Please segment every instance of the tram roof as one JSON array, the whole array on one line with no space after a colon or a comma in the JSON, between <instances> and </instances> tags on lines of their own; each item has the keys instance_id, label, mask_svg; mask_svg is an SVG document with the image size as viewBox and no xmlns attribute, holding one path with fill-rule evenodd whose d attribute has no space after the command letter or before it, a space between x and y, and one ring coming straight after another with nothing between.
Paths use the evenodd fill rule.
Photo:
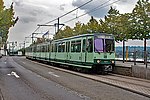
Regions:
<instances>
[{"instance_id":1,"label":"tram roof","mask_svg":"<svg viewBox=\"0 0 150 100\"><path fill-rule=\"evenodd\" d=\"M74 36L66 38L56 40L52 40L56 42L58 41L67 40L68 40L77 38L89 36L100 35L111 35L113 34L101 33L94 33L90 34L85 34Z\"/></svg>"},{"instance_id":2,"label":"tram roof","mask_svg":"<svg viewBox=\"0 0 150 100\"><path fill-rule=\"evenodd\" d=\"M89 36L100 35L111 35L113 34L101 33L93 33L91 34L84 34L70 37L61 39L53 40L51 41L57 42L65 40L76 39L77 38ZM46 45L50 43L51 42L44 42L42 43L36 44L37 46L40 45ZM33 46L35 46L34 44Z\"/></svg>"}]
</instances>

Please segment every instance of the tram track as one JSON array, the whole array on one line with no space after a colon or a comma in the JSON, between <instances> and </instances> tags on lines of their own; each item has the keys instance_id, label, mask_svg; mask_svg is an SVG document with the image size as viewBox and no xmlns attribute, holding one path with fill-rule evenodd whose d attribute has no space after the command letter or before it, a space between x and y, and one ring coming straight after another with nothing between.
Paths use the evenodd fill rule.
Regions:
<instances>
[{"instance_id":1,"label":"tram track","mask_svg":"<svg viewBox=\"0 0 150 100\"><path fill-rule=\"evenodd\" d=\"M113 74L103 75L91 74L87 74L83 73L70 70L62 68L56 67L41 63L29 60L26 61L28 61L42 65L44 67L53 68L51 69L57 70L68 73L82 77L93 80L99 82L103 83L108 85L117 87L131 92L145 96L150 98L150 81L148 80L141 79L132 77L125 76Z\"/></svg>"}]
</instances>

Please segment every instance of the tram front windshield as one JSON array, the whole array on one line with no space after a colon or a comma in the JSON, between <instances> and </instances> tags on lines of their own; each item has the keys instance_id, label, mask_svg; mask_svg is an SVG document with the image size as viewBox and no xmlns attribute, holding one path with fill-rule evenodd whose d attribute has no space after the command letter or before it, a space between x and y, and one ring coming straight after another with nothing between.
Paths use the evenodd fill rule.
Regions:
<instances>
[{"instance_id":1,"label":"tram front windshield","mask_svg":"<svg viewBox=\"0 0 150 100\"><path fill-rule=\"evenodd\" d=\"M108 39L96 38L94 41L95 48L95 52L114 52L114 39Z\"/></svg>"}]
</instances>

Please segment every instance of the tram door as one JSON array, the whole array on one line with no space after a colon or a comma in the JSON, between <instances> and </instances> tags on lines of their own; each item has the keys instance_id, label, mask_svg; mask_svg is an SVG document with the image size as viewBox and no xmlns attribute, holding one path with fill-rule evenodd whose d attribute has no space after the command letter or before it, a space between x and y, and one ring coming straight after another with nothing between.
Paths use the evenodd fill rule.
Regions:
<instances>
[{"instance_id":1,"label":"tram door","mask_svg":"<svg viewBox=\"0 0 150 100\"><path fill-rule=\"evenodd\" d=\"M87 56L86 49L86 38L83 38L82 41L82 62L85 63L86 63L86 54Z\"/></svg>"},{"instance_id":2,"label":"tram door","mask_svg":"<svg viewBox=\"0 0 150 100\"><path fill-rule=\"evenodd\" d=\"M90 63L93 61L93 38L91 37L85 37L87 38L83 38L82 47L82 62L87 64L87 62Z\"/></svg>"},{"instance_id":3,"label":"tram door","mask_svg":"<svg viewBox=\"0 0 150 100\"><path fill-rule=\"evenodd\" d=\"M66 43L66 60L70 60L70 41L69 41L67 42Z\"/></svg>"}]
</instances>

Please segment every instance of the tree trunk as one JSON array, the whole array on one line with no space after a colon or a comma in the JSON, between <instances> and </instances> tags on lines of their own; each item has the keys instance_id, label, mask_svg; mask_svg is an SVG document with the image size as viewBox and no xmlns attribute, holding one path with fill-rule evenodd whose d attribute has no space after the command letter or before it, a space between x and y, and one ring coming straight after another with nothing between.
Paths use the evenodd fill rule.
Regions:
<instances>
[{"instance_id":1,"label":"tree trunk","mask_svg":"<svg viewBox=\"0 0 150 100\"><path fill-rule=\"evenodd\" d=\"M147 58L146 51L147 53L146 48L146 37L144 40L144 64L146 64L146 56Z\"/></svg>"}]
</instances>

